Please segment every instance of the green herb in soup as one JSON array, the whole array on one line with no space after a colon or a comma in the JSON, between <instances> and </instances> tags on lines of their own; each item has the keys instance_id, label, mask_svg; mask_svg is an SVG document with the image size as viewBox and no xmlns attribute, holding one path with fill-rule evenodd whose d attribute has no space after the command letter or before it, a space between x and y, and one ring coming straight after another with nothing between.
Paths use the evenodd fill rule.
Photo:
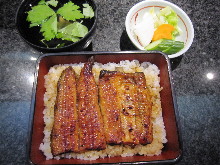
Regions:
<instances>
[{"instance_id":1,"label":"green herb in soup","mask_svg":"<svg viewBox=\"0 0 220 165\"><path fill-rule=\"evenodd\" d=\"M56 0L48 0L50 1L41 0L37 5L32 7L30 11L27 12L28 16L27 17L27 21L30 22L30 28L37 26L41 27L40 28L40 32L44 38L40 41L46 45L47 45L45 41L49 41L53 39L60 39L68 41L76 42L86 35L87 34L89 30L88 30L87 26L85 26L83 21L86 19L90 19L94 17L94 12L92 8L89 4L85 3L80 7L74 3L74 0L66 3L62 6L58 8L60 2ZM63 45L65 44L60 44Z\"/></svg>"}]
</instances>

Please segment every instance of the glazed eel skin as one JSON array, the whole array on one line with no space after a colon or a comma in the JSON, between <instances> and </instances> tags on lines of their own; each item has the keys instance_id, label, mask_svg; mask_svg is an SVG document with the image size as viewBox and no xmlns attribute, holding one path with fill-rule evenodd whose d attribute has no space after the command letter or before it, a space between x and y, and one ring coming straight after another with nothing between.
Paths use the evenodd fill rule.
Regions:
<instances>
[{"instance_id":1,"label":"glazed eel skin","mask_svg":"<svg viewBox=\"0 0 220 165\"><path fill-rule=\"evenodd\" d=\"M54 122L51 135L51 150L53 155L58 155L67 152L78 152L79 150L78 126L78 122L76 102L76 80L75 71L71 68L73 67L67 67L62 73L59 79L57 87L57 95L54 110Z\"/></svg>"},{"instance_id":2,"label":"glazed eel skin","mask_svg":"<svg viewBox=\"0 0 220 165\"><path fill-rule=\"evenodd\" d=\"M82 152L88 150L100 150L106 148L106 143L104 134L104 130L103 121L98 101L98 88L92 73L92 62L87 62L82 69L78 80L76 80L75 73L71 66L63 71L58 82L57 92L57 96L54 109L54 122L51 135L51 151L54 156L59 155L63 153L70 152Z\"/></svg>"},{"instance_id":3,"label":"glazed eel skin","mask_svg":"<svg viewBox=\"0 0 220 165\"><path fill-rule=\"evenodd\" d=\"M95 81L94 77L92 73L92 69L93 63L91 62L87 62L82 69L80 75L79 79L77 83L77 87L78 109L78 115L79 127L80 151L89 150L99 150L104 149L106 148L106 144L104 132L104 128L103 121L99 105L98 98L98 87Z\"/></svg>"},{"instance_id":4,"label":"glazed eel skin","mask_svg":"<svg viewBox=\"0 0 220 165\"><path fill-rule=\"evenodd\" d=\"M103 70L100 74L99 85L99 91L100 105L103 116L105 132L106 140L107 144L117 144L121 143L130 145L145 144L151 143L153 138L152 129L151 113L152 105L151 100L150 102L151 97L148 90L146 86L146 81L144 73L140 72L132 73L126 73L114 71L107 71Z\"/></svg>"},{"instance_id":5,"label":"glazed eel skin","mask_svg":"<svg viewBox=\"0 0 220 165\"><path fill-rule=\"evenodd\" d=\"M54 156L68 152L83 152L89 150L101 150L106 148L106 144L117 144L134 145L141 144L143 145L151 143L153 139L151 115L152 108L151 97L148 90L144 73L140 72L132 73L127 73L116 71L110 71L102 70L100 74L98 87L95 81L92 71L93 62L87 62L82 69L78 81L72 67L66 68L62 73L58 82L57 91L57 95L54 110L54 123L51 135L51 151Z\"/></svg>"},{"instance_id":6,"label":"glazed eel skin","mask_svg":"<svg viewBox=\"0 0 220 165\"><path fill-rule=\"evenodd\" d=\"M122 137L123 131L122 133L120 114L121 109L120 98L121 100L118 90L117 92L117 87L121 86L120 85L120 77L115 76L117 72L112 72L104 71L104 70L100 72L99 85L99 94L100 106L103 118L104 124L105 133L106 141L109 144L120 144L122 141Z\"/></svg>"}]
</instances>

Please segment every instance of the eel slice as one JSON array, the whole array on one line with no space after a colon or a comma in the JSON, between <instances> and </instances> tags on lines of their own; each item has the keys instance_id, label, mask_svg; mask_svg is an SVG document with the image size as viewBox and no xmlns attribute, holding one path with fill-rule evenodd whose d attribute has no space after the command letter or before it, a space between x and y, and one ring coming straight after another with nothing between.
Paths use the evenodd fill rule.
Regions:
<instances>
[{"instance_id":1,"label":"eel slice","mask_svg":"<svg viewBox=\"0 0 220 165\"><path fill-rule=\"evenodd\" d=\"M98 88L95 81L94 77L92 73L92 69L93 63L91 62L87 62L82 69L80 75L79 79L77 83L77 88L78 108L79 130L80 147L80 151L89 150L98 150L105 149L106 147L106 143L104 133L104 127L100 109L98 101Z\"/></svg>"},{"instance_id":2,"label":"eel slice","mask_svg":"<svg viewBox=\"0 0 220 165\"><path fill-rule=\"evenodd\" d=\"M137 100L137 90L135 82L133 76L134 78L134 74L132 73L123 73L119 72L121 73L118 73L119 78L120 76L121 82L120 86L118 86L118 90L120 94L121 102L122 107L120 115L121 117L121 124L124 135L122 138L123 144L127 144L134 145L138 144L138 140L136 139L135 132L137 126L136 125L136 120L135 122L138 105Z\"/></svg>"},{"instance_id":3,"label":"eel slice","mask_svg":"<svg viewBox=\"0 0 220 165\"><path fill-rule=\"evenodd\" d=\"M119 144L120 143L131 145L143 144L147 144L152 142L152 130L151 113L152 105L150 96L148 90L146 86L146 81L144 73L140 72L132 73L126 73L115 71L107 71L103 70L100 72L99 85L99 89L100 105L103 116L105 132L106 139L107 143Z\"/></svg>"},{"instance_id":4,"label":"eel slice","mask_svg":"<svg viewBox=\"0 0 220 165\"><path fill-rule=\"evenodd\" d=\"M138 107L136 115L136 130L135 134L140 144L147 144L152 142L153 138L152 122L151 119L152 105L151 96L149 91L146 85L146 81L145 76L143 72L137 72L139 73L135 73L134 79L137 87L137 91Z\"/></svg>"},{"instance_id":5,"label":"eel slice","mask_svg":"<svg viewBox=\"0 0 220 165\"><path fill-rule=\"evenodd\" d=\"M121 106L121 102L117 88L119 87L120 83L120 77L116 76L117 72L112 72L103 70L100 72L99 83L99 91L100 105L104 123L106 142L109 144L120 144L122 141L122 131L120 117Z\"/></svg>"},{"instance_id":6,"label":"eel slice","mask_svg":"<svg viewBox=\"0 0 220 165\"><path fill-rule=\"evenodd\" d=\"M57 91L57 95L54 110L54 122L51 135L51 146L52 154L54 155L58 155L67 152L78 152L78 143L79 145L78 139L79 141L78 134L77 114L76 103L76 84L75 71L71 68L73 67L68 67L62 72L58 82Z\"/></svg>"}]
</instances>

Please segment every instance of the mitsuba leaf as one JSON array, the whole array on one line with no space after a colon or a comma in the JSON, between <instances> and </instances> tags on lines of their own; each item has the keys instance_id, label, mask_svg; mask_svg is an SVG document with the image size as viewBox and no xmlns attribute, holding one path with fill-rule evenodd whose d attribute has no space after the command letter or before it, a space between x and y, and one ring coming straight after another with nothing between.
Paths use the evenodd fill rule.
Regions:
<instances>
[{"instance_id":1,"label":"mitsuba leaf","mask_svg":"<svg viewBox=\"0 0 220 165\"><path fill-rule=\"evenodd\" d=\"M36 26L42 24L42 22L43 22L48 18L53 15L55 15L55 13L49 6L45 5L38 5L31 8L33 9L28 12L27 21L31 22L30 28L31 27Z\"/></svg>"},{"instance_id":2,"label":"mitsuba leaf","mask_svg":"<svg viewBox=\"0 0 220 165\"><path fill-rule=\"evenodd\" d=\"M63 28L58 31L64 34L69 35L76 37L84 37L88 32L88 28L80 23L78 22L73 22L75 23L70 24Z\"/></svg>"},{"instance_id":3,"label":"mitsuba leaf","mask_svg":"<svg viewBox=\"0 0 220 165\"><path fill-rule=\"evenodd\" d=\"M88 32L88 28L84 25L78 22L74 22L73 25L72 35L78 37L84 37Z\"/></svg>"},{"instance_id":4,"label":"mitsuba leaf","mask_svg":"<svg viewBox=\"0 0 220 165\"><path fill-rule=\"evenodd\" d=\"M73 22L75 23L70 24L63 28L59 30L58 29L58 33L56 37L61 39L75 42L79 40L80 38L85 36L88 32L88 28L85 26L78 22Z\"/></svg>"},{"instance_id":5,"label":"mitsuba leaf","mask_svg":"<svg viewBox=\"0 0 220 165\"><path fill-rule=\"evenodd\" d=\"M75 5L73 2L69 1L69 2L65 4L55 12L50 6L56 7L58 3L58 0L40 0L40 1L37 6L32 7L32 10L28 11L27 21L30 22L30 27L36 26L40 26L40 31L44 37L41 41L48 47L48 45L43 41L48 41L54 38L60 38L60 39L69 41L76 42L78 41L88 33L88 28L81 23L75 21L83 18L90 18L94 17L94 12L92 8L89 4L83 4L83 8L82 11L81 11L79 6ZM64 44L57 45L57 47L61 47L65 44L63 43ZM74 21L76 22L71 23L73 21Z\"/></svg>"},{"instance_id":6,"label":"mitsuba leaf","mask_svg":"<svg viewBox=\"0 0 220 165\"><path fill-rule=\"evenodd\" d=\"M42 5L46 4L45 0L40 0L38 4L38 5Z\"/></svg>"},{"instance_id":7,"label":"mitsuba leaf","mask_svg":"<svg viewBox=\"0 0 220 165\"><path fill-rule=\"evenodd\" d=\"M63 28L57 31L62 33L64 34L71 35L72 35L72 31L74 27L73 24L70 24L68 25Z\"/></svg>"},{"instance_id":8,"label":"mitsuba leaf","mask_svg":"<svg viewBox=\"0 0 220 165\"><path fill-rule=\"evenodd\" d=\"M76 42L81 39L80 38L64 33L58 32L56 37L61 39L64 40L75 42Z\"/></svg>"},{"instance_id":9,"label":"mitsuba leaf","mask_svg":"<svg viewBox=\"0 0 220 165\"><path fill-rule=\"evenodd\" d=\"M63 44L59 44L55 47L57 48L60 48L66 45L64 44L66 43L61 43Z\"/></svg>"},{"instance_id":10,"label":"mitsuba leaf","mask_svg":"<svg viewBox=\"0 0 220 165\"><path fill-rule=\"evenodd\" d=\"M46 40L48 41L54 38L55 38L55 37L57 33L57 17L55 13L54 15L50 17L47 21L43 22L42 25L40 32L42 32L45 39Z\"/></svg>"},{"instance_id":11,"label":"mitsuba leaf","mask_svg":"<svg viewBox=\"0 0 220 165\"><path fill-rule=\"evenodd\" d=\"M38 24L40 23L33 23L32 24L31 23L29 27L31 27L29 28L36 26L40 25Z\"/></svg>"},{"instance_id":12,"label":"mitsuba leaf","mask_svg":"<svg viewBox=\"0 0 220 165\"><path fill-rule=\"evenodd\" d=\"M63 37L63 33L62 33L58 31L57 35L56 33L56 38L61 39Z\"/></svg>"},{"instance_id":13,"label":"mitsuba leaf","mask_svg":"<svg viewBox=\"0 0 220 165\"><path fill-rule=\"evenodd\" d=\"M54 7L56 7L58 3L58 1L56 0L49 0L51 1L47 1L46 4L48 4Z\"/></svg>"},{"instance_id":14,"label":"mitsuba leaf","mask_svg":"<svg viewBox=\"0 0 220 165\"><path fill-rule=\"evenodd\" d=\"M64 5L64 6L58 9L57 14L59 14L65 19L69 21L71 20L74 21L78 19L84 18L84 16L79 9L79 6L76 5L70 1L71 2L69 2L65 4Z\"/></svg>"},{"instance_id":15,"label":"mitsuba leaf","mask_svg":"<svg viewBox=\"0 0 220 165\"><path fill-rule=\"evenodd\" d=\"M85 17L86 18L90 18L94 17L94 12L92 8L89 4L83 4L84 8L83 9L83 14Z\"/></svg>"}]
</instances>

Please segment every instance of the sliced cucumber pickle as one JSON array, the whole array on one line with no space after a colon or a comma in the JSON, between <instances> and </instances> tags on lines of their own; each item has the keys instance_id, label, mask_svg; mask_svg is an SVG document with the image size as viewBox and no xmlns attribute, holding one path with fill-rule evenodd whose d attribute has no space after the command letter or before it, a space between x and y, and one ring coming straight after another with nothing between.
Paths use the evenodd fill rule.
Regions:
<instances>
[{"instance_id":1,"label":"sliced cucumber pickle","mask_svg":"<svg viewBox=\"0 0 220 165\"><path fill-rule=\"evenodd\" d=\"M165 49L167 50L161 51L169 55L172 54L179 52L182 48L183 50L184 44L183 42L176 41L175 44L172 45L172 47Z\"/></svg>"},{"instance_id":2,"label":"sliced cucumber pickle","mask_svg":"<svg viewBox=\"0 0 220 165\"><path fill-rule=\"evenodd\" d=\"M167 39L161 39L156 41L155 41L151 43L147 46L144 48L147 50L156 50L161 51L169 55L172 54L179 52L184 46L184 42L171 40Z\"/></svg>"}]
</instances>

